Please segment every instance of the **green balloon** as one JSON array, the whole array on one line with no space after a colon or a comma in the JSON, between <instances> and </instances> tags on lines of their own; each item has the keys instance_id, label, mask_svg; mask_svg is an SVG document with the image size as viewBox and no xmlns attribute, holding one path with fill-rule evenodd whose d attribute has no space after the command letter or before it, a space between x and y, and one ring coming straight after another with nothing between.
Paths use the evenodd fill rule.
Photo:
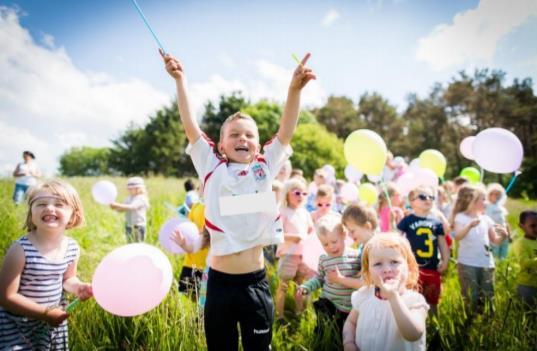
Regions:
<instances>
[{"instance_id":1,"label":"green balloon","mask_svg":"<svg viewBox=\"0 0 537 351\"><path fill-rule=\"evenodd\" d=\"M481 177L480 171L477 169L473 167L467 167L463 169L462 169L460 173L460 176L466 178L470 183L474 184L479 182Z\"/></svg>"}]
</instances>

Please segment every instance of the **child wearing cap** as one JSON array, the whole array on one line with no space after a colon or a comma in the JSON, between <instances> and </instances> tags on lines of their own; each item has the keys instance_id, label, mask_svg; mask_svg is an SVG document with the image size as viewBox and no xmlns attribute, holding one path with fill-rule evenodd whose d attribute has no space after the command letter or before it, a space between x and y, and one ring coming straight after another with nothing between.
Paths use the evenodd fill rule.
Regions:
<instances>
[{"instance_id":1,"label":"child wearing cap","mask_svg":"<svg viewBox=\"0 0 537 351\"><path fill-rule=\"evenodd\" d=\"M125 212L126 223L125 227L125 231L128 243L137 242L142 242L145 240L146 226L146 213L149 207L149 202L143 179L140 177L130 177L127 182L127 188L129 195L122 204L115 202L111 203L110 207L115 210L121 212Z\"/></svg>"}]
</instances>

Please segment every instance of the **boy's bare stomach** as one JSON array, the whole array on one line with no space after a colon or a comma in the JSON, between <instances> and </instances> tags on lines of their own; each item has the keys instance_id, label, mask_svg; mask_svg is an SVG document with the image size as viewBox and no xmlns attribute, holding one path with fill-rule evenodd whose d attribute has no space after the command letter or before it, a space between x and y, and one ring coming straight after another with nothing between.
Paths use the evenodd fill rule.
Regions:
<instances>
[{"instance_id":1,"label":"boy's bare stomach","mask_svg":"<svg viewBox=\"0 0 537 351\"><path fill-rule=\"evenodd\" d=\"M264 268L264 259L262 246L258 246L233 254L222 256L213 256L211 260L211 268L218 271L230 274L240 274L253 272Z\"/></svg>"}]
</instances>

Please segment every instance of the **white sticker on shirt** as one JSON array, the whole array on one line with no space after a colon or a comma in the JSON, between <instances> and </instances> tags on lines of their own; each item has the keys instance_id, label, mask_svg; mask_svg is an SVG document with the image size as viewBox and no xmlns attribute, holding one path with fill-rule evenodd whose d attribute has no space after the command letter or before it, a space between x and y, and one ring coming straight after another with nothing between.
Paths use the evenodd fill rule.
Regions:
<instances>
[{"instance_id":1,"label":"white sticker on shirt","mask_svg":"<svg viewBox=\"0 0 537 351\"><path fill-rule=\"evenodd\" d=\"M219 198L220 212L220 216L227 216L260 212L265 213L274 214L275 217L277 213L276 195L272 190L268 192L262 192L249 194L230 196L223 196Z\"/></svg>"}]
</instances>

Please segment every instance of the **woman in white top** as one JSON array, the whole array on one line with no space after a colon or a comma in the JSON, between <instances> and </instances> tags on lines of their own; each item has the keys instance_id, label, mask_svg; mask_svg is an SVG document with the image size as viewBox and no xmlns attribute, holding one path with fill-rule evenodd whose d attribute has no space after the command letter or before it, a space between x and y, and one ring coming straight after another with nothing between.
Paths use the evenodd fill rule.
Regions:
<instances>
[{"instance_id":1,"label":"woman in white top","mask_svg":"<svg viewBox=\"0 0 537 351\"><path fill-rule=\"evenodd\" d=\"M13 195L13 200L15 204L19 204L23 199L29 187L35 185L37 181L36 177L40 177L41 173L38 168L35 162L34 163L35 156L32 152L28 151L24 151L23 156L24 162L18 163L12 175L16 178L15 183L15 187Z\"/></svg>"}]
</instances>

